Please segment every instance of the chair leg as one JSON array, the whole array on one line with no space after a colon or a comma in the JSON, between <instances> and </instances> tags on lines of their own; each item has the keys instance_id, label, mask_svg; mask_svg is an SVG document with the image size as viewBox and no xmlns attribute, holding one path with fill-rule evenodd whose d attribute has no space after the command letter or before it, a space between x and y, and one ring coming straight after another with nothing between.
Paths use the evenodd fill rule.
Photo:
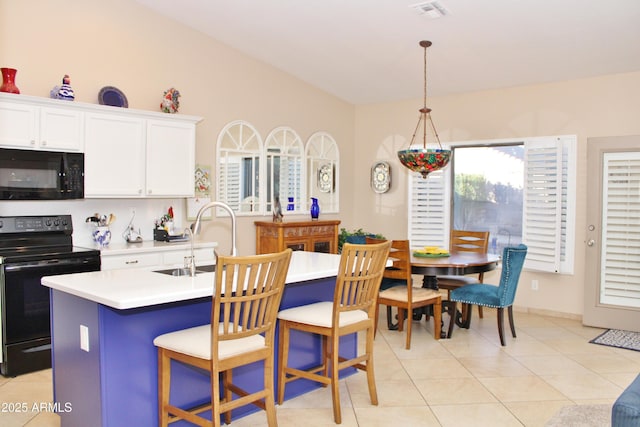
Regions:
<instances>
[{"instance_id":1,"label":"chair leg","mask_svg":"<svg viewBox=\"0 0 640 427\"><path fill-rule=\"evenodd\" d=\"M448 328L447 338L450 338L452 334L453 328L454 322L455 324L455 319L457 312L457 303L454 301L450 301L446 304L448 304L450 312L449 311L450 317Z\"/></svg>"},{"instance_id":2,"label":"chair leg","mask_svg":"<svg viewBox=\"0 0 640 427\"><path fill-rule=\"evenodd\" d=\"M503 325L504 311L505 310L501 307L497 309L497 315L498 329L501 345L503 346L507 345L505 343Z\"/></svg>"},{"instance_id":3,"label":"chair leg","mask_svg":"<svg viewBox=\"0 0 640 427\"><path fill-rule=\"evenodd\" d=\"M392 307L390 306L386 306L387 316L387 324L388 330L397 330L398 328L398 323L393 324L392 311Z\"/></svg>"},{"instance_id":4,"label":"chair leg","mask_svg":"<svg viewBox=\"0 0 640 427\"><path fill-rule=\"evenodd\" d=\"M462 304L462 309L459 317L456 311L456 324L460 327L465 329L469 329L472 318L472 305L468 304Z\"/></svg>"},{"instance_id":5,"label":"chair leg","mask_svg":"<svg viewBox=\"0 0 640 427\"><path fill-rule=\"evenodd\" d=\"M341 424L341 414L339 390L339 352L338 348L339 344L339 335L335 335L331 337L330 347L331 347L330 353L331 363L331 378L332 400L333 404L334 420L336 424Z\"/></svg>"},{"instance_id":6,"label":"chair leg","mask_svg":"<svg viewBox=\"0 0 640 427\"><path fill-rule=\"evenodd\" d=\"M480 306L479 304L478 308L479 318L483 318L483 306ZM480 273L478 277L480 283L483 283L484 273Z\"/></svg>"},{"instance_id":7,"label":"chair leg","mask_svg":"<svg viewBox=\"0 0 640 427\"><path fill-rule=\"evenodd\" d=\"M286 369L288 361L289 341L289 327L288 322L281 320L279 322L279 329L278 338L279 342L278 349L278 383L277 400L278 404L282 404L284 400L286 377Z\"/></svg>"},{"instance_id":8,"label":"chair leg","mask_svg":"<svg viewBox=\"0 0 640 427\"><path fill-rule=\"evenodd\" d=\"M232 402L232 396L231 387L233 383L233 373L231 369L228 370L223 372L222 373L223 389L222 391L224 395L224 402ZM225 420L226 425L231 423L231 410L224 412ZM214 377L212 373L212 382L214 379L217 381L218 379Z\"/></svg>"},{"instance_id":9,"label":"chair leg","mask_svg":"<svg viewBox=\"0 0 640 427\"><path fill-rule=\"evenodd\" d=\"M158 401L159 421L161 427L167 427L169 418L168 413L165 409L165 407L169 402L170 378L170 359L164 354L164 350L162 348L158 348L158 368L159 372L158 387L158 395L159 403Z\"/></svg>"},{"instance_id":10,"label":"chair leg","mask_svg":"<svg viewBox=\"0 0 640 427\"><path fill-rule=\"evenodd\" d=\"M412 323L413 323L412 319L407 318L407 323L406 340L406 344L405 346L408 351L410 348L412 333ZM407 313L412 313L411 305L409 305L407 309Z\"/></svg>"},{"instance_id":11,"label":"chair leg","mask_svg":"<svg viewBox=\"0 0 640 427\"><path fill-rule=\"evenodd\" d=\"M508 309L508 314L510 326L513 338L516 338L516 334L513 316L513 313L512 306L509 306Z\"/></svg>"},{"instance_id":12,"label":"chair leg","mask_svg":"<svg viewBox=\"0 0 640 427\"><path fill-rule=\"evenodd\" d=\"M325 335L321 335L321 344L322 350L321 348L322 362L321 370L323 376L328 378L329 374L329 366L332 365L331 358L333 354L333 349L329 346L334 344L329 342L329 337ZM322 384L322 387L326 387L328 384Z\"/></svg>"},{"instance_id":13,"label":"chair leg","mask_svg":"<svg viewBox=\"0 0 640 427\"><path fill-rule=\"evenodd\" d=\"M220 377L218 369L214 368L211 373L211 398L212 410L211 408L212 416L212 425L215 427L220 427L221 423L220 416L221 416L220 409ZM225 413L225 423L227 417L231 418L229 413ZM226 372L223 375L223 385L226 380L225 376ZM226 395L226 389L225 392Z\"/></svg>"},{"instance_id":14,"label":"chair leg","mask_svg":"<svg viewBox=\"0 0 640 427\"><path fill-rule=\"evenodd\" d=\"M465 324L466 320L468 317L468 311L473 308L472 307L471 305L466 303L462 303L461 306L461 323L464 324ZM457 312L456 315L457 317Z\"/></svg>"},{"instance_id":15,"label":"chair leg","mask_svg":"<svg viewBox=\"0 0 640 427\"><path fill-rule=\"evenodd\" d=\"M442 336L441 332L442 328L442 306L441 301L439 301L433 304L434 329L434 339L439 340Z\"/></svg>"},{"instance_id":16,"label":"chair leg","mask_svg":"<svg viewBox=\"0 0 640 427\"><path fill-rule=\"evenodd\" d=\"M274 399L274 359L272 354L271 356L266 358L264 362L264 386L266 390L265 403L265 408L267 415L267 422L269 427L277 427L277 421L275 404ZM226 423L230 425L230 420Z\"/></svg>"},{"instance_id":17,"label":"chair leg","mask_svg":"<svg viewBox=\"0 0 640 427\"><path fill-rule=\"evenodd\" d=\"M376 303L375 313L374 322L374 338L377 334L378 325L379 311L379 305L380 304Z\"/></svg>"},{"instance_id":18,"label":"chair leg","mask_svg":"<svg viewBox=\"0 0 640 427\"><path fill-rule=\"evenodd\" d=\"M378 405L377 388L376 390L374 367L373 357L374 349L373 337L371 333L371 328L369 328L366 333L367 341L365 346L367 359L366 360L366 367L368 386L369 390L370 398L372 405Z\"/></svg>"},{"instance_id":19,"label":"chair leg","mask_svg":"<svg viewBox=\"0 0 640 427\"><path fill-rule=\"evenodd\" d=\"M397 309L398 315L398 324L397 322L398 327L397 330L401 333L404 329L404 321L406 317L406 310L402 309L398 307ZM407 321L411 321L409 320L407 319Z\"/></svg>"}]
</instances>

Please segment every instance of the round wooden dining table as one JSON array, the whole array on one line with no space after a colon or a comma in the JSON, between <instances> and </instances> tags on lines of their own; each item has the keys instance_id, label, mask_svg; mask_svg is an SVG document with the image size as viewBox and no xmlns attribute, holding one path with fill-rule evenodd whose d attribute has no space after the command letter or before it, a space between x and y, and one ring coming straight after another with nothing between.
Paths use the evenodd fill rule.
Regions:
<instances>
[{"instance_id":1,"label":"round wooden dining table","mask_svg":"<svg viewBox=\"0 0 640 427\"><path fill-rule=\"evenodd\" d=\"M500 259L499 255L493 254L486 254L467 252L461 253L453 253L448 256L430 257L411 255L411 264L412 274L421 275L425 277L424 287L428 287L437 289L437 276L448 275L458 275L477 274L490 271L495 269Z\"/></svg>"},{"instance_id":2,"label":"round wooden dining table","mask_svg":"<svg viewBox=\"0 0 640 427\"><path fill-rule=\"evenodd\" d=\"M437 276L450 275L458 275L477 274L493 270L497 267L500 257L496 254L486 254L467 252L453 253L448 256L416 256L414 252L411 257L411 266L412 274L423 275L423 287L434 289L438 289L437 280ZM455 322L459 327L468 328L469 324L468 319L462 319L461 313L457 312L455 316ZM451 314L452 306L444 301L442 301L442 311ZM444 327L441 332L444 336ZM443 338L449 338L446 334Z\"/></svg>"}]
</instances>

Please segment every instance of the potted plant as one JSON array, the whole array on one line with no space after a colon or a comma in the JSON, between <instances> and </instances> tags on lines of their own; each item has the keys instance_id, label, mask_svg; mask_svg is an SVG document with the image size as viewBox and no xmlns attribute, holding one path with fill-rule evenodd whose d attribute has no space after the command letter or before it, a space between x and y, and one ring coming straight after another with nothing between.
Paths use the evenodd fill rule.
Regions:
<instances>
[{"instance_id":1,"label":"potted plant","mask_svg":"<svg viewBox=\"0 0 640 427\"><path fill-rule=\"evenodd\" d=\"M384 235L363 231L361 228L353 231L348 231L344 228L341 228L338 237L338 253L341 253L343 244L347 242L359 244L365 244L365 238L369 237L381 239L385 239Z\"/></svg>"}]
</instances>

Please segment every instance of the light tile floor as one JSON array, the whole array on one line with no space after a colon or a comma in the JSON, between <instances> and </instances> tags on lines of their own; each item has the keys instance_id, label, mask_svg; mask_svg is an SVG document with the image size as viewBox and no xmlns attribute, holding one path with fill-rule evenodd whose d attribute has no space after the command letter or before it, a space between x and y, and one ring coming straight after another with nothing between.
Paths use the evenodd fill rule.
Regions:
<instances>
[{"instance_id":1,"label":"light tile floor","mask_svg":"<svg viewBox=\"0 0 640 427\"><path fill-rule=\"evenodd\" d=\"M518 338L511 338L507 324L507 347L501 347L497 336L496 315L494 310L485 309L485 318L479 320L475 311L471 330L455 329L452 339L435 341L432 334L432 324L423 321L414 324L411 350L404 350L404 334L381 328L375 342L375 364L379 406L370 405L364 372L358 373L341 382L340 388L344 426L458 426L463 425L486 426L542 426L564 405L612 403L640 372L640 352L589 344L589 340L600 334L603 330L582 326L580 321L514 312ZM58 427L60 423L58 416L39 406L52 400L51 370L11 378L0 378L0 426ZM333 426L330 390L323 388L286 402L277 408L279 427L298 426ZM266 426L266 416L261 411L244 418L232 422L235 427ZM387 324L381 319L380 326Z\"/></svg>"}]
</instances>

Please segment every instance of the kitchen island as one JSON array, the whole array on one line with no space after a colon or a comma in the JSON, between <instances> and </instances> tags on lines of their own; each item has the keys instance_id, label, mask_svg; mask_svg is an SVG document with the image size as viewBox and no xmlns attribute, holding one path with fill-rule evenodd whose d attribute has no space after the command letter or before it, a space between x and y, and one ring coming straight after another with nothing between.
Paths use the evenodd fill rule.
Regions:
<instances>
[{"instance_id":1,"label":"kitchen island","mask_svg":"<svg viewBox=\"0 0 640 427\"><path fill-rule=\"evenodd\" d=\"M145 268L137 268L43 277L42 284L50 288L54 400L63 411L59 413L63 427L84 426L153 426L158 424L157 383L157 351L152 342L155 337L164 333L209 323L214 279L214 272L199 273L196 277L167 275ZM340 255L297 251L293 252L280 309L332 299ZM209 400L210 390L208 378L190 368L175 363L172 369L172 401L181 404L196 404ZM320 363L320 340L309 335L301 334L292 340L290 359L302 368ZM262 363L257 363L234 370L234 380L249 390L262 386ZM301 379L288 385L286 399L320 387L315 383ZM357 336L348 336L341 344L348 354L356 354ZM258 410L250 405L234 411L234 418ZM189 424L181 421L171 425L180 426Z\"/></svg>"}]
</instances>

